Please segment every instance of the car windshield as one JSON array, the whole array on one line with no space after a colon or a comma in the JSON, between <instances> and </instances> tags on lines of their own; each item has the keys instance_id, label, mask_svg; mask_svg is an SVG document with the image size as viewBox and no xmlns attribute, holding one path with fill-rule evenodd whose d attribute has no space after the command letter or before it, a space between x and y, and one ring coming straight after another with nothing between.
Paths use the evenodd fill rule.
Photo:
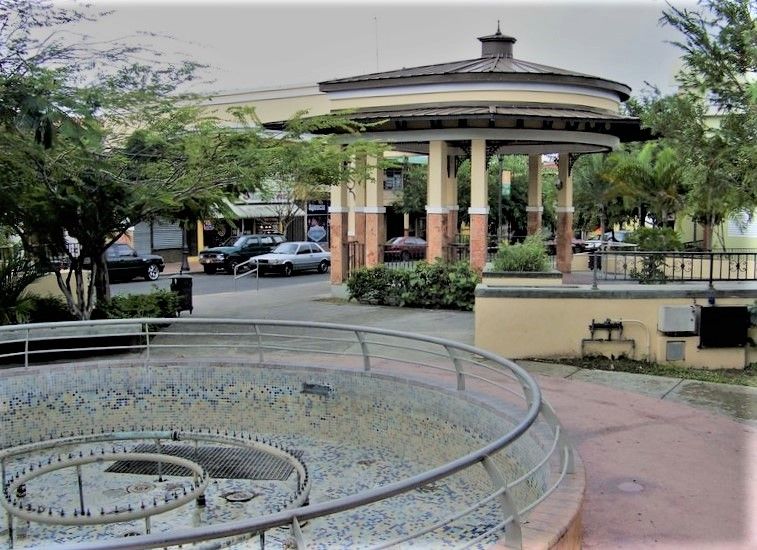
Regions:
<instances>
[{"instance_id":1,"label":"car windshield","mask_svg":"<svg viewBox=\"0 0 757 550\"><path fill-rule=\"evenodd\" d=\"M272 250L272 253L277 254L296 254L298 246L296 243L282 243Z\"/></svg>"},{"instance_id":2,"label":"car windshield","mask_svg":"<svg viewBox=\"0 0 757 550\"><path fill-rule=\"evenodd\" d=\"M401 239L401 237L393 237L386 242L386 245L394 244L395 243Z\"/></svg>"},{"instance_id":3,"label":"car windshield","mask_svg":"<svg viewBox=\"0 0 757 550\"><path fill-rule=\"evenodd\" d=\"M242 246L245 242L246 236L240 236L240 237L236 239L233 243L234 244L229 244L230 240L228 241L227 242L226 246L242 247Z\"/></svg>"}]
</instances>

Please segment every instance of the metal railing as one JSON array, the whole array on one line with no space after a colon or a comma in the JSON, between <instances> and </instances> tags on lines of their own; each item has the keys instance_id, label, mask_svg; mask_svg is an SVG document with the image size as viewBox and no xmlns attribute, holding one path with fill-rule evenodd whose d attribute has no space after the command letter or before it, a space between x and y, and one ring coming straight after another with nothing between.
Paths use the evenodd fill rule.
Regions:
<instances>
[{"instance_id":1,"label":"metal railing","mask_svg":"<svg viewBox=\"0 0 757 550\"><path fill-rule=\"evenodd\" d=\"M462 456L421 473L348 496L227 523L77 545L81 549L117 548L124 549L164 547L255 534L264 542L266 530L287 525L298 549L307 545L301 527L303 522L384 501L477 467L491 485L485 496L477 495L475 502L457 502L452 513L421 527L390 540L382 540L373 547L382 548L402 544L440 530L458 520L495 506L500 520L460 545L465 548L506 535L507 544L521 548L523 516L549 497L574 470L573 451L550 405L544 400L534 379L517 364L491 353L450 340L395 331L346 325L287 321L169 318L165 319L132 319L38 324L0 327L0 361L26 367L35 362L79 358L84 354L122 353L127 357L110 357L110 365L155 366L185 362L192 364L216 363L336 369L399 377L489 402L494 398L511 419L510 429ZM521 458L521 471L507 475L498 467L506 452L527 433L530 442L528 459ZM539 485L537 493L528 492L516 502L512 493ZM45 366L50 369L66 369L70 362ZM90 338L90 347L82 347L82 337ZM80 346L68 347L67 340Z\"/></svg>"},{"instance_id":2,"label":"metal railing","mask_svg":"<svg viewBox=\"0 0 757 550\"><path fill-rule=\"evenodd\" d=\"M256 279L256 290L259 290L259 268L254 258L250 258L245 261L238 264L234 265L233 271L234 287L235 293L237 290L237 281L242 278L250 276L255 275ZM254 268L250 268L243 273L242 274L238 274L240 268L247 266L251 266L254 265Z\"/></svg>"},{"instance_id":3,"label":"metal railing","mask_svg":"<svg viewBox=\"0 0 757 550\"><path fill-rule=\"evenodd\" d=\"M757 281L757 252L736 250L712 252L679 252L675 251L657 252L602 250L594 250L589 253L589 269L593 271L595 280L614 281L637 281L647 283L686 282L708 282L711 287L716 281Z\"/></svg>"}]
</instances>

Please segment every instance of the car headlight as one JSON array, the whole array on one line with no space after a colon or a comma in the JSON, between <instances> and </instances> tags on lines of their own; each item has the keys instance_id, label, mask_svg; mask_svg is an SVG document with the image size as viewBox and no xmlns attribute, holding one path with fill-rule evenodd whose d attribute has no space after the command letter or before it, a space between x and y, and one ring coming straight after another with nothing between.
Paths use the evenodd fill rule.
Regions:
<instances>
[{"instance_id":1,"label":"car headlight","mask_svg":"<svg viewBox=\"0 0 757 550\"><path fill-rule=\"evenodd\" d=\"M279 259L272 259L270 262L271 264L278 265L283 263L283 260Z\"/></svg>"}]
</instances>

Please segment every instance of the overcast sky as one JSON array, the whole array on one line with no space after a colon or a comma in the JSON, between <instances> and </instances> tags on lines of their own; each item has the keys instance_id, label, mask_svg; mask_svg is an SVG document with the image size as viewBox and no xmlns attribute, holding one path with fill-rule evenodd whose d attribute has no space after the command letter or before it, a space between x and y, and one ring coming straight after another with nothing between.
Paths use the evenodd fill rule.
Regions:
<instances>
[{"instance_id":1,"label":"overcast sky","mask_svg":"<svg viewBox=\"0 0 757 550\"><path fill-rule=\"evenodd\" d=\"M115 37L147 30L173 36L173 40L150 39L166 56L185 57L211 66L203 75L214 82L201 85L197 91L245 90L311 83L345 76L480 57L480 44L475 38L494 33L499 19L503 33L517 38L513 53L516 58L599 76L629 84L636 95L647 81L666 91L672 91L674 75L679 66L679 50L665 41L677 38L677 32L658 23L666 3L661 0L596 0L592 2L560 0L516 0L439 2L426 0L369 2L357 0L342 3L277 1L197 2L164 0L160 2L94 0L95 6L113 9L115 13L81 29L97 37ZM694 7L694 1L672 0L676 6Z\"/></svg>"}]
</instances>

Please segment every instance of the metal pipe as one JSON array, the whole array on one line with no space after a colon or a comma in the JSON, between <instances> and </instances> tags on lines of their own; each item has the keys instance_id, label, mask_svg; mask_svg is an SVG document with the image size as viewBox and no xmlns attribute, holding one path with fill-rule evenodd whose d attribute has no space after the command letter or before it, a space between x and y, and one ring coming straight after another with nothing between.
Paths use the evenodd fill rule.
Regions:
<instances>
[{"instance_id":1,"label":"metal pipe","mask_svg":"<svg viewBox=\"0 0 757 550\"><path fill-rule=\"evenodd\" d=\"M79 494L80 512L83 516L85 513L84 500L83 491L82 474L81 465L77 464L76 469L78 488Z\"/></svg>"}]
</instances>

